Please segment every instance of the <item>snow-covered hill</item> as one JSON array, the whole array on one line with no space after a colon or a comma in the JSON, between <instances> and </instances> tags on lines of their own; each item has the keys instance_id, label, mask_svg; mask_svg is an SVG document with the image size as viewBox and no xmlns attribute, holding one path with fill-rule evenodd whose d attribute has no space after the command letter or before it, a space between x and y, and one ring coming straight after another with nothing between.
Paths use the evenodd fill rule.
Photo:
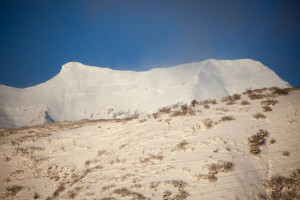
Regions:
<instances>
[{"instance_id":1,"label":"snow-covered hill","mask_svg":"<svg viewBox=\"0 0 300 200\"><path fill-rule=\"evenodd\" d=\"M123 118L133 116L144 116L147 114L155 112L158 108L169 105L177 105L181 102L189 102L194 99L199 100L211 98L219 98L236 93L242 92L247 88L257 88L277 86L278 87L285 87L289 84L282 80L271 70L259 62L248 59L241 60L208 60L198 63L185 64L168 68L153 69L145 72L121 71L117 71L106 68L92 67L73 62L65 64L58 75L46 82L30 88L20 89L0 85L0 127L18 127L26 125L31 125L54 121L71 121L83 119Z\"/></svg>"},{"instance_id":2,"label":"snow-covered hill","mask_svg":"<svg viewBox=\"0 0 300 200\"><path fill-rule=\"evenodd\" d=\"M199 102L193 101L191 105L183 105L177 110L171 110L167 107L152 115L137 119L117 120L85 120L74 122L59 122L15 129L0 129L0 199L48 199L55 199L140 200L217 200L243 200L290 199L300 199L300 169L300 140L300 88L279 89L272 88L260 90L248 90L242 95L235 95L224 98Z\"/></svg>"}]
</instances>

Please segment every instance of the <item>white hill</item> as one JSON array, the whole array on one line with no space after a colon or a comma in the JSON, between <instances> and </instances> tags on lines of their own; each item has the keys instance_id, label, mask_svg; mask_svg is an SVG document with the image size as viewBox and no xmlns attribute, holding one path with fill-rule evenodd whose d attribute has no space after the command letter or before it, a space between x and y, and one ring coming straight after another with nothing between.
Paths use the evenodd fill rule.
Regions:
<instances>
[{"instance_id":1,"label":"white hill","mask_svg":"<svg viewBox=\"0 0 300 200\"><path fill-rule=\"evenodd\" d=\"M193 103L193 105L183 105L177 110L162 109L159 113L138 119L124 120L85 120L74 122L59 122L15 129L0 129L0 199L45 199L49 200L53 199L144 200L213 200L218 199L233 200L300 199L300 169L300 140L300 92L299 88L284 89L272 88L260 90L248 91L242 95L236 95L220 99ZM51 82L67 84L70 79L70 88L81 92L81 82L88 83L82 78L92 76L86 71L93 70L100 74L111 70L106 69L88 68L78 65L79 69L64 68L61 74L50 81L37 87L51 87ZM126 79L116 75L126 73L136 76L131 72L111 72L109 78L114 74L114 83ZM160 75L165 78L163 71L174 73L182 67L162 69ZM113 91L130 91L124 84ZM116 85L106 85L100 89L109 88L109 93ZM71 95L64 98L69 103L74 102ZM159 88L164 83L166 89L168 82L162 82L153 87ZM82 76L75 81L73 75ZM156 73L156 69L145 73ZM187 74L185 81L191 81ZM85 94L88 102L92 99ZM229 89L229 81L225 81ZM88 91L96 91L96 87ZM182 92L179 85L177 90ZM269 72L267 68L261 70ZM82 73L75 72L82 69Z\"/></svg>"},{"instance_id":2,"label":"white hill","mask_svg":"<svg viewBox=\"0 0 300 200\"><path fill-rule=\"evenodd\" d=\"M19 89L0 85L0 127L18 127L26 125L31 125L40 124L53 121L71 121L83 119L101 119L122 118L134 116L144 116L147 114L155 112L158 108L169 105L177 105L181 102L189 102L194 99L199 100L211 98L219 98L236 93L243 92L246 88L279 87L287 87L288 83L279 78L274 72L259 62L248 59L241 60L208 60L198 63L183 64L175 67L154 69L144 72L122 71L117 71L106 68L94 67L86 66L82 64L74 62L65 64L58 75L46 82L36 86L23 89Z\"/></svg>"}]
</instances>

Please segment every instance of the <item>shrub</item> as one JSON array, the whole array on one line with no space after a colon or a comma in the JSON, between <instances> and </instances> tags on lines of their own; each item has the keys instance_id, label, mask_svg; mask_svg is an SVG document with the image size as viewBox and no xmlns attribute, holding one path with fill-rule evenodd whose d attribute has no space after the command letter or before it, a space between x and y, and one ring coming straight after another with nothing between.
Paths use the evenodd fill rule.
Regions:
<instances>
[{"instance_id":1,"label":"shrub","mask_svg":"<svg viewBox=\"0 0 300 200\"><path fill-rule=\"evenodd\" d=\"M282 96L288 95L289 93L289 92L288 88L284 89L281 89L277 87L273 87L272 89L271 87L272 94Z\"/></svg>"},{"instance_id":2,"label":"shrub","mask_svg":"<svg viewBox=\"0 0 300 200\"><path fill-rule=\"evenodd\" d=\"M261 113L257 113L253 115L253 118L258 119L264 119L267 117L263 114Z\"/></svg>"},{"instance_id":3,"label":"shrub","mask_svg":"<svg viewBox=\"0 0 300 200\"><path fill-rule=\"evenodd\" d=\"M287 151L283 151L282 155L288 157L290 154L291 153Z\"/></svg>"},{"instance_id":4,"label":"shrub","mask_svg":"<svg viewBox=\"0 0 300 200\"><path fill-rule=\"evenodd\" d=\"M170 113L171 109L170 107L163 107L159 109L159 112L162 113Z\"/></svg>"},{"instance_id":5,"label":"shrub","mask_svg":"<svg viewBox=\"0 0 300 200\"><path fill-rule=\"evenodd\" d=\"M250 152L252 154L256 155L260 153L261 152L259 148L261 146L264 144L265 144L265 138L268 137L269 134L267 130L262 129L258 129L260 130L254 135L253 135L249 138L248 139L248 144L250 147L249 153Z\"/></svg>"},{"instance_id":6,"label":"shrub","mask_svg":"<svg viewBox=\"0 0 300 200\"><path fill-rule=\"evenodd\" d=\"M241 103L241 105L245 106L246 105L250 105L249 101L245 100L244 99Z\"/></svg>"},{"instance_id":7,"label":"shrub","mask_svg":"<svg viewBox=\"0 0 300 200\"><path fill-rule=\"evenodd\" d=\"M265 95L263 94L251 93L253 94L249 94L248 97L248 98L252 100L256 100L261 99L265 97Z\"/></svg>"},{"instance_id":8,"label":"shrub","mask_svg":"<svg viewBox=\"0 0 300 200\"><path fill-rule=\"evenodd\" d=\"M263 112L268 112L272 111L272 108L269 106L262 106Z\"/></svg>"},{"instance_id":9,"label":"shrub","mask_svg":"<svg viewBox=\"0 0 300 200\"><path fill-rule=\"evenodd\" d=\"M10 196L12 197L16 196L17 193L21 191L24 187L20 185L12 185L14 186L10 186L6 188L6 193L5 191L6 196Z\"/></svg>"},{"instance_id":10,"label":"shrub","mask_svg":"<svg viewBox=\"0 0 300 200\"><path fill-rule=\"evenodd\" d=\"M218 161L218 163L213 163L205 166L208 168L209 172L209 174L218 174L220 172L229 172L234 170L234 164L231 162Z\"/></svg>"},{"instance_id":11,"label":"shrub","mask_svg":"<svg viewBox=\"0 0 300 200\"><path fill-rule=\"evenodd\" d=\"M159 113L157 112L155 113L153 113L154 120L155 118L156 120L159 116Z\"/></svg>"},{"instance_id":12,"label":"shrub","mask_svg":"<svg viewBox=\"0 0 300 200\"><path fill-rule=\"evenodd\" d=\"M235 118L231 116L225 116L223 117L222 117L220 121L225 122L231 121L236 119Z\"/></svg>"},{"instance_id":13,"label":"shrub","mask_svg":"<svg viewBox=\"0 0 300 200\"><path fill-rule=\"evenodd\" d=\"M213 121L208 118L206 118L203 122L204 126L208 129L211 129L213 126Z\"/></svg>"},{"instance_id":14,"label":"shrub","mask_svg":"<svg viewBox=\"0 0 300 200\"><path fill-rule=\"evenodd\" d=\"M236 94L232 95L230 97L230 95L221 99L222 102L226 102L227 105L231 105L236 103L236 101L241 99L241 95L239 94Z\"/></svg>"},{"instance_id":15,"label":"shrub","mask_svg":"<svg viewBox=\"0 0 300 200\"><path fill-rule=\"evenodd\" d=\"M299 189L300 183L300 169L296 169L289 177L279 176L272 176L269 180L265 180L265 185L269 192L268 196L270 200L271 199L281 199L285 200L296 199L300 199Z\"/></svg>"},{"instance_id":16,"label":"shrub","mask_svg":"<svg viewBox=\"0 0 300 200\"><path fill-rule=\"evenodd\" d=\"M274 100L268 99L269 100L262 101L261 104L263 106L271 106L272 104L272 106L277 104L278 102L278 100Z\"/></svg>"},{"instance_id":17,"label":"shrub","mask_svg":"<svg viewBox=\"0 0 300 200\"><path fill-rule=\"evenodd\" d=\"M271 141L270 139L269 144L273 144L277 141L273 138L271 138Z\"/></svg>"},{"instance_id":18,"label":"shrub","mask_svg":"<svg viewBox=\"0 0 300 200\"><path fill-rule=\"evenodd\" d=\"M209 104L204 104L204 108L207 109L211 108L210 107Z\"/></svg>"},{"instance_id":19,"label":"shrub","mask_svg":"<svg viewBox=\"0 0 300 200\"><path fill-rule=\"evenodd\" d=\"M173 150L170 151L184 151L188 148L186 147L190 144L185 140L182 141L178 144L177 144Z\"/></svg>"},{"instance_id":20,"label":"shrub","mask_svg":"<svg viewBox=\"0 0 300 200\"><path fill-rule=\"evenodd\" d=\"M198 104L197 100L192 100L191 102L191 106L194 107Z\"/></svg>"}]
</instances>

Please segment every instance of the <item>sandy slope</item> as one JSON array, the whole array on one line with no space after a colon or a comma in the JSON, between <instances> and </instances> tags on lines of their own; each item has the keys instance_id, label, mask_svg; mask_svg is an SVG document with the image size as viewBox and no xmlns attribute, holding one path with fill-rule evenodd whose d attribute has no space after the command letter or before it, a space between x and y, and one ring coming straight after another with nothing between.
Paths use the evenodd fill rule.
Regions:
<instances>
[{"instance_id":1,"label":"sandy slope","mask_svg":"<svg viewBox=\"0 0 300 200\"><path fill-rule=\"evenodd\" d=\"M198 63L190 63L168 68L153 69L145 72L121 71L112 70L107 68L93 67L74 62L65 64L59 74L50 80L37 86L23 89L18 89L0 85L0 127L20 127L26 125L34 125L52 121L74 121L84 119L103 119L122 118L130 116L144 116L152 113L159 108L165 106L173 105L179 102L189 102L194 99L201 100L212 98L219 98L236 93L242 92L247 88L276 87L286 87L288 83L279 78L273 71L259 62L248 59L240 60L208 60Z\"/></svg>"},{"instance_id":2,"label":"sandy slope","mask_svg":"<svg viewBox=\"0 0 300 200\"><path fill-rule=\"evenodd\" d=\"M176 116L159 113L155 118L152 114L148 117L130 120L108 121L103 120L55 123L18 129L2 129L0 143L1 161L0 168L0 187L1 199L30 199L35 196L41 199L214 199L257 199L258 195L262 197L270 192L263 185L263 180L278 174L287 176L300 167L300 119L299 115L300 107L300 90L285 96L269 96L268 99L278 100L277 104L271 107L273 111L263 112L261 104L266 98L250 101L247 95L242 95L242 99L235 101L232 106L218 99L216 104L198 104L190 110L191 114ZM261 153L257 155L249 154L248 138L257 133L260 129L266 129L269 133L264 145L260 147ZM254 119L253 115L258 112L263 113L266 119ZM215 171L207 167L213 163L219 164L219 168ZM235 120L225 121L224 116L232 116ZM240 105L243 100L249 101L251 105ZM284 156L283 151L288 151L290 156ZM221 160L225 163L227 168L222 168ZM207 119L213 120L211 128ZM269 144L273 138L277 141L273 144ZM267 90L262 93L272 93Z\"/></svg>"}]
</instances>

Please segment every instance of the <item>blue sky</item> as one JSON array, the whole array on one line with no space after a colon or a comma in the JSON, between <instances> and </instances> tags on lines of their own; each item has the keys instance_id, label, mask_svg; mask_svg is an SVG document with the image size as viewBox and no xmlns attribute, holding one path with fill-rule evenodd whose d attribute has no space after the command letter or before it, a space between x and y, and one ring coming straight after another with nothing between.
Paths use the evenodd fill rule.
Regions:
<instances>
[{"instance_id":1,"label":"blue sky","mask_svg":"<svg viewBox=\"0 0 300 200\"><path fill-rule=\"evenodd\" d=\"M159 67L167 67L185 63L202 61L208 59L237 59L248 58L260 61L273 70L282 78L294 86L300 86L300 68L299 64L300 52L300 1L283 0L279 1L255 0L124 0L110 0L104 1L98 0L74 1L56 0L0 0L0 84L23 88L31 86L47 81L58 73L62 65L68 62L75 61L88 65L107 67L112 69L142 71Z\"/></svg>"}]
</instances>

